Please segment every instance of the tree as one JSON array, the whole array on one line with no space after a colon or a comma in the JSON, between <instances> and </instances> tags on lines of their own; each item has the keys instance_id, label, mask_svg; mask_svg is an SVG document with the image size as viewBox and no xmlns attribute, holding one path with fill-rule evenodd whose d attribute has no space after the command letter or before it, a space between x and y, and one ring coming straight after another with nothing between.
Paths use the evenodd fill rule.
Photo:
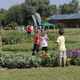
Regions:
<instances>
[{"instance_id":1,"label":"tree","mask_svg":"<svg viewBox=\"0 0 80 80\"><path fill-rule=\"evenodd\" d=\"M59 6L58 10L59 14L69 14L70 9L68 4L62 4L64 5L59 5Z\"/></svg>"},{"instance_id":2,"label":"tree","mask_svg":"<svg viewBox=\"0 0 80 80\"><path fill-rule=\"evenodd\" d=\"M47 19L48 18L42 17L41 18L41 23L48 22Z\"/></svg>"},{"instance_id":3,"label":"tree","mask_svg":"<svg viewBox=\"0 0 80 80\"><path fill-rule=\"evenodd\" d=\"M43 17L49 17L55 14L56 14L57 10L57 6L55 5L49 5L50 1L51 0L25 0L25 3L23 3L19 6L21 6L21 9L23 16L24 21L22 22L26 25L29 24L29 21L31 25L32 23L31 24L32 20L32 19L31 15L35 13L34 12L33 8L35 7L37 13L39 13L41 17L45 16Z\"/></svg>"},{"instance_id":4,"label":"tree","mask_svg":"<svg viewBox=\"0 0 80 80\"><path fill-rule=\"evenodd\" d=\"M2 8L0 10L0 14L4 14L8 11Z\"/></svg>"},{"instance_id":5,"label":"tree","mask_svg":"<svg viewBox=\"0 0 80 80\"><path fill-rule=\"evenodd\" d=\"M55 5L49 5L48 11L49 10L48 12L47 12L49 16L56 15L57 13L57 6Z\"/></svg>"},{"instance_id":6,"label":"tree","mask_svg":"<svg viewBox=\"0 0 80 80\"><path fill-rule=\"evenodd\" d=\"M68 3L70 4L67 4L59 5L58 12L60 14L71 14L78 13L79 7L79 2L76 0L72 0L72 1Z\"/></svg>"},{"instance_id":7,"label":"tree","mask_svg":"<svg viewBox=\"0 0 80 80\"><path fill-rule=\"evenodd\" d=\"M69 4L70 12L68 13L78 13L79 7L79 2L76 0L72 0Z\"/></svg>"},{"instance_id":8,"label":"tree","mask_svg":"<svg viewBox=\"0 0 80 80\"><path fill-rule=\"evenodd\" d=\"M28 4L30 4L30 0L29 3L25 4L27 3L23 3L19 6L21 6L21 11L23 18L23 24L26 25L27 25L32 18L31 17L32 13L33 15L33 7L30 5ZM29 5L29 6L28 6L28 5Z\"/></svg>"},{"instance_id":9,"label":"tree","mask_svg":"<svg viewBox=\"0 0 80 80\"><path fill-rule=\"evenodd\" d=\"M2 8L0 10L0 26L3 25L4 27L4 17L7 11L8 10L6 10Z\"/></svg>"},{"instance_id":10,"label":"tree","mask_svg":"<svg viewBox=\"0 0 80 80\"><path fill-rule=\"evenodd\" d=\"M15 22L19 25L21 25L23 20L21 12L21 7L19 5L15 5L10 8L9 9L6 14L5 17L4 21L5 25L5 26L10 23L13 22Z\"/></svg>"}]
</instances>

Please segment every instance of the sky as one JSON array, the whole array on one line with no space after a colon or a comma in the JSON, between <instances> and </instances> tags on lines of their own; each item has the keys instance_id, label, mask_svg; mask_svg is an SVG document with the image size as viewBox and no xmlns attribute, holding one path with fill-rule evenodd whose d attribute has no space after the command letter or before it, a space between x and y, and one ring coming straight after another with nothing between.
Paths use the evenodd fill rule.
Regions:
<instances>
[{"instance_id":1,"label":"sky","mask_svg":"<svg viewBox=\"0 0 80 80\"><path fill-rule=\"evenodd\" d=\"M12 6L18 4L20 4L26 1L24 0L0 0L0 9L3 8L7 10ZM53 4L57 5L57 8L61 3L63 6L64 3L68 3L67 4L71 1L73 0L50 0L50 4L52 5ZM80 6L80 0L78 0L79 4Z\"/></svg>"}]
</instances>

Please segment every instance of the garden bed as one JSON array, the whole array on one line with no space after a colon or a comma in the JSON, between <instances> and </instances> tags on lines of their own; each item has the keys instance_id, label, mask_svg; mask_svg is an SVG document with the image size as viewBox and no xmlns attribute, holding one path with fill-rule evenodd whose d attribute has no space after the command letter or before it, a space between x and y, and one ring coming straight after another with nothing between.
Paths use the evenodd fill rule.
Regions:
<instances>
[{"instance_id":1,"label":"garden bed","mask_svg":"<svg viewBox=\"0 0 80 80\"><path fill-rule=\"evenodd\" d=\"M52 54L48 54L48 52L44 52L44 51L40 53L36 53L35 51L35 54L37 55L33 56L25 54L18 54L14 53L14 55L8 55L10 54L6 55L4 55L1 51L0 56L0 60L1 58L0 63L0 64L2 67L11 69L16 68L34 68L32 67L36 68L41 66L44 67L58 67L59 66L59 62L58 53L54 53L54 51ZM69 48L67 50L66 65L67 66L71 65L80 66L80 48L73 49Z\"/></svg>"}]
</instances>

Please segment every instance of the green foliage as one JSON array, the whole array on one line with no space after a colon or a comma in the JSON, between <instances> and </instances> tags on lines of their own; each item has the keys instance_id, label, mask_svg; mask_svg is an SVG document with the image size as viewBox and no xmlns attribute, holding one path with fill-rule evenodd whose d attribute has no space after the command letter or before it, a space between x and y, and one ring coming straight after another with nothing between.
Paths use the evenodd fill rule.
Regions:
<instances>
[{"instance_id":1,"label":"green foliage","mask_svg":"<svg viewBox=\"0 0 80 80\"><path fill-rule=\"evenodd\" d=\"M57 6L55 5L49 5L50 1L51 0L25 0L25 3L20 4L22 13L23 15L24 13L23 18L24 18L23 22L25 25L31 23L32 25L33 21L32 23L32 19L31 15L35 13L33 12L37 13L36 12L40 14L41 17L45 16L43 17L49 17L55 14L56 14L57 10ZM36 11L32 8L35 7Z\"/></svg>"},{"instance_id":2,"label":"green foliage","mask_svg":"<svg viewBox=\"0 0 80 80\"><path fill-rule=\"evenodd\" d=\"M57 6L55 5L50 5L50 0L25 0L25 2L19 5L14 5L9 8L7 12L5 9L1 9L0 12L1 15L4 15L4 19L2 19L0 18L2 22L0 23L5 26L12 22L16 22L19 26L20 25L24 24L26 26L28 23L29 25L33 24L32 16L30 15L37 13L39 13L42 18L43 16L47 18L48 17L53 16L51 15L57 14ZM34 8L33 7L35 7L35 11Z\"/></svg>"},{"instance_id":3,"label":"green foliage","mask_svg":"<svg viewBox=\"0 0 80 80\"><path fill-rule=\"evenodd\" d=\"M19 25L15 22L13 22L9 23L6 27L11 27L11 29L15 29L16 28L14 27Z\"/></svg>"},{"instance_id":4,"label":"green foliage","mask_svg":"<svg viewBox=\"0 0 80 80\"><path fill-rule=\"evenodd\" d=\"M1 49L4 51L31 51L33 49L33 45L31 46L32 45L28 46L27 44L25 45L19 45L9 46L5 46Z\"/></svg>"},{"instance_id":5,"label":"green foliage","mask_svg":"<svg viewBox=\"0 0 80 80\"><path fill-rule=\"evenodd\" d=\"M40 57L25 55L27 54L17 54L15 55L6 55L5 58L5 62L4 67L11 68L29 68L34 67L35 68L40 66L41 62L41 58Z\"/></svg>"},{"instance_id":6,"label":"green foliage","mask_svg":"<svg viewBox=\"0 0 80 80\"><path fill-rule=\"evenodd\" d=\"M0 14L6 14L7 10L6 10L2 8L0 10Z\"/></svg>"},{"instance_id":7,"label":"green foliage","mask_svg":"<svg viewBox=\"0 0 80 80\"><path fill-rule=\"evenodd\" d=\"M0 32L0 33L2 37L2 40L3 44L15 44L24 42L27 43L25 42L29 43L34 42L35 35L31 35L29 36L28 37L27 32L22 32L21 30L21 32L17 30L16 31L12 30L6 30L8 31Z\"/></svg>"},{"instance_id":8,"label":"green foliage","mask_svg":"<svg viewBox=\"0 0 80 80\"><path fill-rule=\"evenodd\" d=\"M55 25L56 27L56 28L60 29L65 27L65 24L64 23L60 23Z\"/></svg>"},{"instance_id":9,"label":"green foliage","mask_svg":"<svg viewBox=\"0 0 80 80\"><path fill-rule=\"evenodd\" d=\"M32 56L25 54L21 54L9 55L5 55L5 57L2 53L1 56L1 63L0 63L3 67L12 68L36 68L41 66L46 67L58 67L59 65L59 60L58 53L54 53L54 52L51 54L47 54L49 53L44 51L40 53L35 53L38 55ZM74 65L77 66L77 65L80 66L80 51L79 53L80 48L76 48L75 50L73 49L67 49L67 53L65 54L67 54L66 61L66 66ZM63 58L62 60L62 66L63 64Z\"/></svg>"},{"instance_id":10,"label":"green foliage","mask_svg":"<svg viewBox=\"0 0 80 80\"><path fill-rule=\"evenodd\" d=\"M47 15L49 15L49 17L53 15L57 15L57 6L55 5L49 5L49 12L48 10Z\"/></svg>"},{"instance_id":11,"label":"green foliage","mask_svg":"<svg viewBox=\"0 0 80 80\"><path fill-rule=\"evenodd\" d=\"M5 26L12 22L15 22L19 25L21 25L23 20L21 11L21 7L19 5L15 5L10 8L9 9L5 15L5 17L4 22Z\"/></svg>"},{"instance_id":12,"label":"green foliage","mask_svg":"<svg viewBox=\"0 0 80 80\"><path fill-rule=\"evenodd\" d=\"M60 5L59 4L58 12L61 14L69 14L70 8L69 10L69 5L65 3L66 4Z\"/></svg>"},{"instance_id":13,"label":"green foliage","mask_svg":"<svg viewBox=\"0 0 80 80\"><path fill-rule=\"evenodd\" d=\"M1 33L2 39L3 44L15 44L23 42L22 41L22 36L20 32L18 31L12 31L14 30L10 31L11 30L7 31L5 31L2 35ZM4 36L3 37L3 35L4 35Z\"/></svg>"},{"instance_id":14,"label":"green foliage","mask_svg":"<svg viewBox=\"0 0 80 80\"><path fill-rule=\"evenodd\" d=\"M77 25L77 28L79 28L79 25Z\"/></svg>"},{"instance_id":15,"label":"green foliage","mask_svg":"<svg viewBox=\"0 0 80 80\"><path fill-rule=\"evenodd\" d=\"M43 17L41 17L41 21L42 23L47 22L47 18Z\"/></svg>"},{"instance_id":16,"label":"green foliage","mask_svg":"<svg viewBox=\"0 0 80 80\"><path fill-rule=\"evenodd\" d=\"M59 5L58 12L60 14L73 14L78 13L79 7L79 2L77 0L73 0L68 3L70 4L67 4Z\"/></svg>"},{"instance_id":17,"label":"green foliage","mask_svg":"<svg viewBox=\"0 0 80 80\"><path fill-rule=\"evenodd\" d=\"M0 26L3 25L4 27L4 17L7 11L8 10L6 10L2 8L0 10Z\"/></svg>"},{"instance_id":18,"label":"green foliage","mask_svg":"<svg viewBox=\"0 0 80 80\"><path fill-rule=\"evenodd\" d=\"M2 49L0 47L0 67L4 65L5 61L4 57L6 56L2 53Z\"/></svg>"},{"instance_id":19,"label":"green foliage","mask_svg":"<svg viewBox=\"0 0 80 80\"><path fill-rule=\"evenodd\" d=\"M6 45L8 46L4 46L1 48L5 51L31 51L33 48L34 41L35 35L32 35L28 36L26 32L22 33L18 31L12 31L8 32L10 31L5 31L5 33L1 33L3 45L10 44L14 44L12 46L8 45L10 46ZM75 39L76 40L71 40L74 39L74 37L72 39L71 34L72 36L79 35L80 33L79 31L73 32L75 31L68 31L64 33L65 36L68 35L68 39L66 36L66 45L67 49L69 47L74 47L72 48L80 46L77 44L80 44L79 39L80 38L75 38ZM48 50L56 50L57 46L56 41L58 36L58 32L50 31L48 31L46 32L49 38L48 45ZM25 44L20 44L20 43L24 43ZM71 39L70 38L71 36ZM14 45L15 44L17 45Z\"/></svg>"}]
</instances>

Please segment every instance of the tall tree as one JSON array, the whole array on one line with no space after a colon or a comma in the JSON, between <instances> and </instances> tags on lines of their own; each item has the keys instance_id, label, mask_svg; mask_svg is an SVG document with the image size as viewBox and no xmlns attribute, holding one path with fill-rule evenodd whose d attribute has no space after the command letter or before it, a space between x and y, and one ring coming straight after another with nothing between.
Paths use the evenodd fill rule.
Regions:
<instances>
[{"instance_id":1,"label":"tall tree","mask_svg":"<svg viewBox=\"0 0 80 80\"><path fill-rule=\"evenodd\" d=\"M21 7L19 5L15 5L10 8L9 9L6 14L5 17L5 21L4 19L5 25L6 25L12 22L16 22L19 26L21 24L23 20L21 12Z\"/></svg>"},{"instance_id":2,"label":"tall tree","mask_svg":"<svg viewBox=\"0 0 80 80\"><path fill-rule=\"evenodd\" d=\"M30 5L28 4L31 4L30 1L26 4L27 3L23 3L19 6L21 6L21 10L23 18L23 24L26 25L28 24L31 19L31 16L33 12L33 7Z\"/></svg>"},{"instance_id":3,"label":"tall tree","mask_svg":"<svg viewBox=\"0 0 80 80\"><path fill-rule=\"evenodd\" d=\"M79 7L79 2L77 0L73 0L68 3L70 4L67 4L59 5L58 12L60 14L71 14L78 13Z\"/></svg>"},{"instance_id":4,"label":"tall tree","mask_svg":"<svg viewBox=\"0 0 80 80\"><path fill-rule=\"evenodd\" d=\"M78 13L79 7L79 2L77 0L73 0L69 3L70 13Z\"/></svg>"},{"instance_id":5,"label":"tall tree","mask_svg":"<svg viewBox=\"0 0 80 80\"><path fill-rule=\"evenodd\" d=\"M19 6L21 6L21 10L23 15L24 21L23 22L26 26L31 20L32 22L32 20L31 16L34 12L33 8L34 6L37 12L38 13L39 13L41 17L44 16L45 17L49 17L55 14L56 14L57 10L57 6L55 5L49 5L50 1L51 0L25 0L25 3L23 3Z\"/></svg>"},{"instance_id":6,"label":"tall tree","mask_svg":"<svg viewBox=\"0 0 80 80\"><path fill-rule=\"evenodd\" d=\"M3 25L4 27L4 17L7 11L8 10L6 10L2 8L0 10L0 26Z\"/></svg>"},{"instance_id":7,"label":"tall tree","mask_svg":"<svg viewBox=\"0 0 80 80\"><path fill-rule=\"evenodd\" d=\"M4 14L8 11L2 8L0 10L0 14Z\"/></svg>"},{"instance_id":8,"label":"tall tree","mask_svg":"<svg viewBox=\"0 0 80 80\"><path fill-rule=\"evenodd\" d=\"M58 10L59 14L69 14L70 9L68 4L62 4L64 5L59 5L59 6Z\"/></svg>"}]
</instances>

